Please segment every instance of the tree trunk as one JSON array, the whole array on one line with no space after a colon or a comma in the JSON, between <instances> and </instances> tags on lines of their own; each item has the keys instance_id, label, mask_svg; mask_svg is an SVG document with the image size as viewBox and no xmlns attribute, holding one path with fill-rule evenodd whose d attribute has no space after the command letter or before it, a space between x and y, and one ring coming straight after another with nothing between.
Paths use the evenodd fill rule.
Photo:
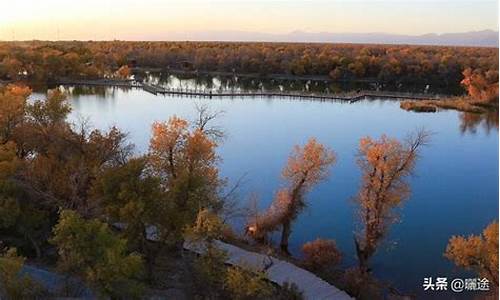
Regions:
<instances>
[{"instance_id":1,"label":"tree trunk","mask_svg":"<svg viewBox=\"0 0 500 300\"><path fill-rule=\"evenodd\" d=\"M28 238L32 245L35 250L37 259L41 258L42 255L40 247L33 237L30 234L26 234L27 238Z\"/></svg>"},{"instance_id":2,"label":"tree trunk","mask_svg":"<svg viewBox=\"0 0 500 300\"><path fill-rule=\"evenodd\" d=\"M142 231L141 247L142 253L144 253L145 266L146 272L146 278L147 282L152 283L154 279L153 276L154 267L157 253L154 248L157 245L151 245L151 247L150 248L148 244L146 226L143 226Z\"/></svg>"},{"instance_id":3,"label":"tree trunk","mask_svg":"<svg viewBox=\"0 0 500 300\"><path fill-rule=\"evenodd\" d=\"M356 252L358 259L359 268L360 272L364 274L368 274L370 272L369 263L369 259L371 256L371 251L361 247L357 239L355 238L354 238L356 250Z\"/></svg>"},{"instance_id":4,"label":"tree trunk","mask_svg":"<svg viewBox=\"0 0 500 300\"><path fill-rule=\"evenodd\" d=\"M290 255L289 251L288 250L288 243L289 237L291 233L291 222L288 220L286 220L282 225L282 231L280 247L282 251L283 252L288 255Z\"/></svg>"}]
</instances>

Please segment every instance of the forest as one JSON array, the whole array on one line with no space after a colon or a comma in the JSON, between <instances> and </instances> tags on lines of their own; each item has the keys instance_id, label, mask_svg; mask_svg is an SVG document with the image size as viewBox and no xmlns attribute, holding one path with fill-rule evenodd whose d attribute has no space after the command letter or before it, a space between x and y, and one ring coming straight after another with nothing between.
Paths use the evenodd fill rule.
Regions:
<instances>
[{"instance_id":1,"label":"forest","mask_svg":"<svg viewBox=\"0 0 500 300\"><path fill-rule=\"evenodd\" d=\"M411 83L434 84L444 86L460 86L464 71L469 70L485 79L488 84L498 84L498 48L394 45L328 44L282 43L190 42L136 42L114 41L103 42L85 41L50 42L42 41L27 41L25 42L0 42L0 79L7 80L48 81L64 78L97 78L113 76L116 70L123 66L145 69L151 68L170 71L221 72L229 74L252 74L263 77L276 75L299 76L313 79L339 81L363 81L385 83Z\"/></svg>"},{"instance_id":2,"label":"forest","mask_svg":"<svg viewBox=\"0 0 500 300\"><path fill-rule=\"evenodd\" d=\"M223 141L224 131L211 123L219 115L206 107L199 107L194 122L174 116L151 125L149 150L141 155L135 154L126 133L115 127L105 131L93 129L84 122L73 124L66 119L72 108L60 89L51 90L44 100L29 100L31 89L19 83L0 86L0 235L2 239L0 263L0 292L12 299L59 296L64 297L78 296L84 286L97 297L115 299L143 298L160 295L175 283L189 299L303 299L302 293L294 283L278 286L270 282L263 271L225 265L226 253L218 248L216 242L223 241L284 259L310 271L359 299L381 299L386 295L404 297L373 277L373 256L380 250L392 225L401 218L397 208L411 196L410 181L423 150L433 138L426 130L411 131L404 140L386 136L364 137L359 140L357 162L361 175L358 192L353 197L356 208L354 217L359 226L353 237L356 253L341 253L334 240L318 239L305 243L300 257L291 256L288 244L298 217L310 203L309 193L321 182L330 177L340 159L334 151L313 137L292 149L282 172L281 180L268 209L247 209L245 232L233 230L226 217L235 212L233 187L220 175L217 149ZM490 280L492 293L496 293L498 286L498 222L494 221L478 235L451 237L443 255L458 266ZM25 266L38 266L64 274L70 279L63 291L49 291L26 273L20 273ZM200 255L188 254L182 247L187 242L201 242L207 251ZM358 264L343 268L340 263L346 255L355 255ZM84 65L82 72L92 69L98 75L97 66ZM90 46L123 45L116 43L89 43ZM272 243L271 234L279 235L279 244ZM153 241L148 234L153 227L155 234ZM28 48L16 53L21 59ZM23 72L18 76L31 76L29 72ZM35 61L41 67L44 59ZM73 57L85 57L82 53Z\"/></svg>"}]
</instances>

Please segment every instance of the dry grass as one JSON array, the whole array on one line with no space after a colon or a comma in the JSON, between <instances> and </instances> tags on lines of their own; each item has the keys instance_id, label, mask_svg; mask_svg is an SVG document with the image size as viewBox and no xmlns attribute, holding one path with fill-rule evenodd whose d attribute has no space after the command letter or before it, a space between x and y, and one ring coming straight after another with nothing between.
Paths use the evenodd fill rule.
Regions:
<instances>
[{"instance_id":1,"label":"dry grass","mask_svg":"<svg viewBox=\"0 0 500 300\"><path fill-rule=\"evenodd\" d=\"M477 113L485 113L494 108L498 109L498 102L494 103L479 102L473 100L468 97L454 97L450 98L437 100L420 100L402 101L400 105L401 108L408 111L421 112L435 112L441 109L451 109L460 111L464 112Z\"/></svg>"},{"instance_id":2,"label":"dry grass","mask_svg":"<svg viewBox=\"0 0 500 300\"><path fill-rule=\"evenodd\" d=\"M407 100L409 101L404 101L400 103L400 108L401 108L408 111L421 112L437 112L437 107L433 104L423 103L427 101L411 101Z\"/></svg>"}]
</instances>

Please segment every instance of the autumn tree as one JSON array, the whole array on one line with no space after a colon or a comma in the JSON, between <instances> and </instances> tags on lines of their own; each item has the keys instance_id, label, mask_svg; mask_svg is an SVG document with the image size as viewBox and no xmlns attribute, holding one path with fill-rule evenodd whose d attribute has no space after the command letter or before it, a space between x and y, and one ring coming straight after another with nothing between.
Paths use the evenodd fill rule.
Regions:
<instances>
[{"instance_id":1,"label":"autumn tree","mask_svg":"<svg viewBox=\"0 0 500 300\"><path fill-rule=\"evenodd\" d=\"M42 253L41 246L45 237L45 233L50 230L50 222L47 222L48 212L37 203L32 201L33 199L28 192L23 189L17 178L18 174L23 167L24 163L16 154L16 146L14 142L8 142L0 147L0 229L6 230L10 236L18 237L12 245L26 249L33 248L36 257L41 257Z\"/></svg>"},{"instance_id":2,"label":"autumn tree","mask_svg":"<svg viewBox=\"0 0 500 300\"><path fill-rule=\"evenodd\" d=\"M125 135L113 127L109 132L103 133L98 130L94 130L90 133L84 130L77 134L73 131L64 129L58 132L53 132L52 142L36 146L35 150L38 155L27 161L27 165L23 175L23 184L50 206L76 210L83 215L89 216L95 213L99 204L91 201L90 192L94 180L105 167L122 165L129 154L129 148L125 141Z\"/></svg>"},{"instance_id":3,"label":"autumn tree","mask_svg":"<svg viewBox=\"0 0 500 300\"><path fill-rule=\"evenodd\" d=\"M28 88L14 85L10 85L0 89L0 164L0 229L7 231L9 236L15 236L17 237L11 245L24 249L33 249L37 257L41 256L40 244L43 239L43 232L50 229L45 226L47 215L44 211L40 210L38 203L31 201L33 200L20 182L20 174L26 165L21 153L19 145L23 142L16 139L17 131L25 122L26 104L30 91Z\"/></svg>"},{"instance_id":4,"label":"autumn tree","mask_svg":"<svg viewBox=\"0 0 500 300\"><path fill-rule=\"evenodd\" d=\"M498 75L498 71L489 71L484 74L479 70L473 70L470 68L466 68L463 72L464 79L460 82L466 89L469 95L473 100L485 102L497 102L498 106L498 96L499 90Z\"/></svg>"},{"instance_id":5,"label":"autumn tree","mask_svg":"<svg viewBox=\"0 0 500 300\"><path fill-rule=\"evenodd\" d=\"M335 241L331 240L317 239L306 243L302 247L303 259L304 265L311 269L316 270L324 270L330 267L335 266L340 263L342 256L341 252L337 248Z\"/></svg>"},{"instance_id":6,"label":"autumn tree","mask_svg":"<svg viewBox=\"0 0 500 300\"><path fill-rule=\"evenodd\" d=\"M313 137L302 147L296 145L282 173L286 186L278 191L269 209L263 214L257 217L256 222L248 226L248 230L253 236L258 236L274 230L281 226L281 237L280 248L286 253L288 253L288 242L292 228L292 224L307 205L306 198L307 192L315 185L327 178L330 166L335 163L336 158L334 152L316 141Z\"/></svg>"},{"instance_id":7,"label":"autumn tree","mask_svg":"<svg viewBox=\"0 0 500 300\"><path fill-rule=\"evenodd\" d=\"M217 143L200 128L190 128L189 122L174 116L164 123L157 122L153 124L153 135L150 142L149 158L153 172L162 179L162 183L171 201L175 202L178 212L179 224L189 224L193 221L199 209L204 208L220 209L222 204L219 194L219 190L223 183L219 176L217 165L219 159L215 152Z\"/></svg>"},{"instance_id":8,"label":"autumn tree","mask_svg":"<svg viewBox=\"0 0 500 300\"><path fill-rule=\"evenodd\" d=\"M79 275L88 283L97 289L102 296L109 296L113 298L129 297L138 299L142 290L141 286L137 280L142 272L142 261L140 255L127 253L127 241L118 237L112 233L107 224L95 219L91 220L85 220L74 211L66 210L61 212L59 221L53 230L54 236L51 241L57 248L59 257L58 266L61 271L68 274Z\"/></svg>"},{"instance_id":9,"label":"autumn tree","mask_svg":"<svg viewBox=\"0 0 500 300\"><path fill-rule=\"evenodd\" d=\"M482 235L470 235L469 237L457 236L453 236L449 241L444 255L458 266L468 270L474 271L479 276L489 279L495 293L498 289L499 281L499 244L498 240L499 234L498 222L496 221L490 224L483 230Z\"/></svg>"},{"instance_id":10,"label":"autumn tree","mask_svg":"<svg viewBox=\"0 0 500 300\"><path fill-rule=\"evenodd\" d=\"M131 71L128 65L122 65L116 72L116 76L119 78L124 79L128 79L130 77L131 73Z\"/></svg>"},{"instance_id":11,"label":"autumn tree","mask_svg":"<svg viewBox=\"0 0 500 300\"><path fill-rule=\"evenodd\" d=\"M13 57L4 57L1 62L0 65L0 76L4 78L10 79L17 80L22 78L22 74L21 74L23 66L23 62Z\"/></svg>"},{"instance_id":12,"label":"autumn tree","mask_svg":"<svg viewBox=\"0 0 500 300\"><path fill-rule=\"evenodd\" d=\"M38 100L27 106L25 122L16 130L15 139L23 156L25 156L26 167L23 171L21 182L26 190L30 191L48 205L57 208L78 210L81 215L91 215L96 207L95 203L90 202L89 192L95 177L106 167L119 165L124 163L131 152L131 147L126 141L126 135L113 126L107 133L99 130L91 130L84 122L78 127L67 123L66 118L71 109L64 94L56 90L50 92L46 100Z\"/></svg>"},{"instance_id":13,"label":"autumn tree","mask_svg":"<svg viewBox=\"0 0 500 300\"><path fill-rule=\"evenodd\" d=\"M411 175L418 157L421 147L427 143L429 135L426 131L420 131L414 135L408 137L403 144L395 139L391 139L384 135L378 140L367 137L360 139L358 164L362 172L362 181L360 190L355 198L358 208L358 214L361 226L354 239L359 263L359 268L362 273L369 273L369 260L375 253L379 245L388 232L390 226L397 218L396 208L410 195L410 188L406 178Z\"/></svg>"},{"instance_id":14,"label":"autumn tree","mask_svg":"<svg viewBox=\"0 0 500 300\"><path fill-rule=\"evenodd\" d=\"M0 143L4 143L11 140L15 128L23 121L24 117L27 98L31 92L29 88L16 85L9 85L4 88L0 88Z\"/></svg>"},{"instance_id":15,"label":"autumn tree","mask_svg":"<svg viewBox=\"0 0 500 300\"><path fill-rule=\"evenodd\" d=\"M37 258L41 256L52 227L56 222L59 208L74 209L87 216L97 213L98 203L91 201L90 192L93 182L104 168L124 164L130 152L130 147L125 141L125 135L115 128L106 133L96 130L90 131L84 124L79 128L70 124L65 120L71 109L64 95L59 90L49 91L47 99L25 102L30 90L14 86L9 86L1 92L2 104L8 104L5 115L0 113L5 131L0 146L0 227L15 236L16 246L24 250L35 251Z\"/></svg>"}]
</instances>

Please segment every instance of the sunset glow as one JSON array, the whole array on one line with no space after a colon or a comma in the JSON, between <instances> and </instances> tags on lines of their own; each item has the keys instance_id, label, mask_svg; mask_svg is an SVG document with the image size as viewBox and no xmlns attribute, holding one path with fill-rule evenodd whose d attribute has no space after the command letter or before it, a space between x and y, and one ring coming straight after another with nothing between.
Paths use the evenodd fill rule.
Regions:
<instances>
[{"instance_id":1,"label":"sunset glow","mask_svg":"<svg viewBox=\"0 0 500 300\"><path fill-rule=\"evenodd\" d=\"M87 39L101 40L105 39L150 40L188 39L190 32L222 31L226 30L271 33L288 33L296 30L314 32L382 32L404 34L416 34L471 31L489 29L498 30L497 15L498 10L496 1L416 1L412 0L398 1L391 0L337 1L314 0L308 1L266 1L256 0L234 1L221 0L207 1L197 0L171 1L149 0L142 1L122 0L102 0L74 1L52 0L42 1L28 0L8 1L3 0L4 6L0 11L0 40L28 40L32 39L55 40Z\"/></svg>"}]
</instances>

